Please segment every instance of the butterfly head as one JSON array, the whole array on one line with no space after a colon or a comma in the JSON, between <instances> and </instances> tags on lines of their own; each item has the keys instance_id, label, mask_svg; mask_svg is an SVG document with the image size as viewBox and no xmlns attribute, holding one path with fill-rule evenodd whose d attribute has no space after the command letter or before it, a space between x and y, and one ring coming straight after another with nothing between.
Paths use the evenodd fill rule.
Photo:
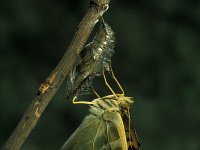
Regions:
<instances>
[{"instance_id":1,"label":"butterfly head","mask_svg":"<svg viewBox=\"0 0 200 150\"><path fill-rule=\"evenodd\" d=\"M130 105L135 101L133 101L133 97L127 97L122 94L117 94L117 100L119 104L122 109L129 109Z\"/></svg>"}]
</instances>

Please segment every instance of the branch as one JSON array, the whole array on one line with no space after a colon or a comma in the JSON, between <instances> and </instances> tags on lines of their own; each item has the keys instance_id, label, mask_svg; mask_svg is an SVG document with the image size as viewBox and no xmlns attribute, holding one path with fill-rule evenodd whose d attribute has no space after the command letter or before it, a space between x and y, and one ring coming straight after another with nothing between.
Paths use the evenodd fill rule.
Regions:
<instances>
[{"instance_id":1,"label":"branch","mask_svg":"<svg viewBox=\"0 0 200 150\"><path fill-rule=\"evenodd\" d=\"M35 98L31 103L26 111L15 129L3 147L2 150L19 150L29 135L39 119L46 107L60 87L66 77L71 70L76 61L77 58L80 52L83 47L96 23L100 20L99 19L104 13L108 8L108 3L109 5L110 0L91 0L89 9L85 15L82 19L74 36L67 50L57 66L46 80L45 82L41 84L38 94Z\"/></svg>"}]
</instances>

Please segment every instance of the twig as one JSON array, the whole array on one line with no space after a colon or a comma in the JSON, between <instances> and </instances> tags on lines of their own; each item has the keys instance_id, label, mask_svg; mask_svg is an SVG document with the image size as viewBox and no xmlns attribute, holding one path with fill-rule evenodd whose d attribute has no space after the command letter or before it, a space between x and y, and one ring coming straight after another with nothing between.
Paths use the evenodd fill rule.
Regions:
<instances>
[{"instance_id":1,"label":"twig","mask_svg":"<svg viewBox=\"0 0 200 150\"><path fill-rule=\"evenodd\" d=\"M19 123L3 147L2 150L19 150L27 138L39 119L46 107L53 97L74 65L77 58L80 52L88 38L92 30L99 19L104 13L108 8L108 7L110 0L93 0L90 2L90 6L86 14L81 21L75 34L67 50L57 66L46 80L44 83L42 83L39 89L39 92L35 99L33 100L21 119Z\"/></svg>"}]
</instances>

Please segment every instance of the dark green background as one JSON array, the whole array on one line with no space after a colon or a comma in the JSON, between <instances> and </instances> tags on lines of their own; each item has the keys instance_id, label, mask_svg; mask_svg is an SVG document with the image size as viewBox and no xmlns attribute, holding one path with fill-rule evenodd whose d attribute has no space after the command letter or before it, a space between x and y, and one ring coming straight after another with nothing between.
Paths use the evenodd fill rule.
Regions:
<instances>
[{"instance_id":1,"label":"dark green background","mask_svg":"<svg viewBox=\"0 0 200 150\"><path fill-rule=\"evenodd\" d=\"M104 15L105 19L112 27L116 34L117 42L113 59L113 68L127 95L135 97L135 101L132 111L136 128L143 150L200 150L200 144L200 74L200 0L161 0L112 0L109 11ZM55 67L63 55L71 40L79 22L84 15L87 9L88 1L68 0L1 0L0 5L0 90L0 144L3 144L16 126L26 109L36 94L39 86ZM59 149L64 142L77 127L87 113L87 106L79 105L73 105L65 97L65 83L58 92L53 99L42 116L37 125L23 146L22 150L39 150L48 149L50 150ZM100 84L94 84L96 90L102 95L111 94L105 87L102 81L96 81Z\"/></svg>"}]
</instances>

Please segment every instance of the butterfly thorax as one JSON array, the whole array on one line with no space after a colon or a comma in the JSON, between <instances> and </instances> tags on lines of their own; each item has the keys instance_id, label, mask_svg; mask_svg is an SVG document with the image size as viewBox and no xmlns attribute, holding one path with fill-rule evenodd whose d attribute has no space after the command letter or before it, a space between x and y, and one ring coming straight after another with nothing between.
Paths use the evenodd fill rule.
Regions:
<instances>
[{"instance_id":1,"label":"butterfly thorax","mask_svg":"<svg viewBox=\"0 0 200 150\"><path fill-rule=\"evenodd\" d=\"M103 114L106 111L116 111L120 113L121 115L123 114L122 110L125 111L123 110L128 110L131 104L133 103L132 98L133 97L125 97L124 95L120 94L116 94L116 98L114 95L110 95L100 98L98 98L92 101L93 103L94 104L90 105L90 112L93 114L98 116Z\"/></svg>"}]
</instances>

